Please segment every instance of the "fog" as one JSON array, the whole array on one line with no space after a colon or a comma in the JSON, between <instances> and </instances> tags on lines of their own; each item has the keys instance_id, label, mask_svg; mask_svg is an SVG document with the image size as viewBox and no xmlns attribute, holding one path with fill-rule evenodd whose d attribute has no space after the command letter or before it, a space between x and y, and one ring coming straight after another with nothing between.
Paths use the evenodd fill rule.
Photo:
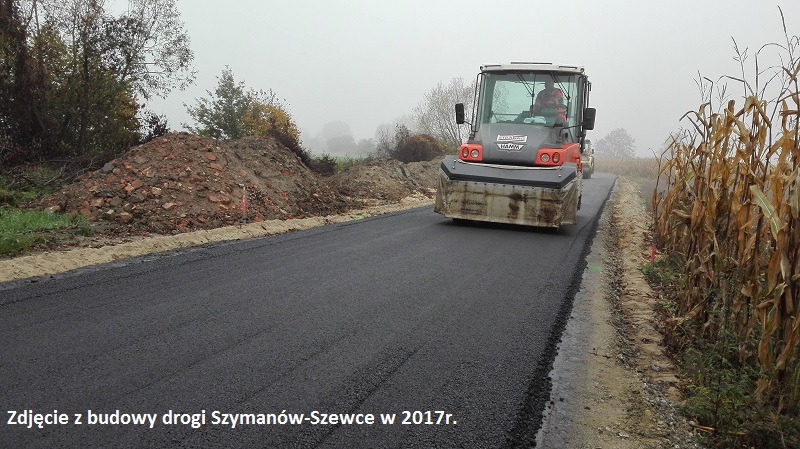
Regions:
<instances>
[{"instance_id":1,"label":"fog","mask_svg":"<svg viewBox=\"0 0 800 449\"><path fill-rule=\"evenodd\" d=\"M722 75L742 76L735 55L732 38L752 56L744 65L752 72L754 54L764 43L785 43L778 5L784 10L789 34L799 34L800 1L763 2L750 0L641 2L617 0L595 1L473 1L405 0L401 2L296 0L290 1L233 0L221 3L204 0L184 0L177 3L195 54L196 83L189 88L152 101L147 107L166 116L172 129L182 129L181 123L193 124L184 107L214 89L225 65L232 69L235 79L256 90L272 90L287 104L307 143L329 135L332 129L349 129L354 141L375 137L378 128L410 114L430 89L455 77L473 80L481 64L516 61L549 62L583 66L593 84L591 103L597 110L597 124L590 137L596 139L621 126L636 140L637 154L645 157L660 149L670 134L681 127L680 116L699 107L701 98L697 85L698 73L716 81ZM768 48L762 54L762 67L776 62ZM732 98L740 98L742 87L729 81Z\"/></svg>"}]
</instances>

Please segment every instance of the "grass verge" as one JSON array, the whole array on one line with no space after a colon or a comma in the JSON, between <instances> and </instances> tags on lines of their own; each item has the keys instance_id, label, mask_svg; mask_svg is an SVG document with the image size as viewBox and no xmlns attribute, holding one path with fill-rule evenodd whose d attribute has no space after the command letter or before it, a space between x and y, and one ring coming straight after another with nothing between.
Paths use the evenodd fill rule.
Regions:
<instances>
[{"instance_id":1,"label":"grass verge","mask_svg":"<svg viewBox=\"0 0 800 449\"><path fill-rule=\"evenodd\" d=\"M34 247L51 245L67 237L78 235L84 236L91 235L92 231L85 217L64 215L41 211L31 211L15 209L0 209L0 257L12 257L26 252Z\"/></svg>"}]
</instances>

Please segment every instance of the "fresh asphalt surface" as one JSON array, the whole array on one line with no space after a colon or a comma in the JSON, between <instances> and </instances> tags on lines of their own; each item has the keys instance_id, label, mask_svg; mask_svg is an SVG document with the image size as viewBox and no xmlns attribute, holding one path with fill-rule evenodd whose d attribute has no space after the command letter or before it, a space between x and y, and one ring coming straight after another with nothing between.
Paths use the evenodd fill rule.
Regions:
<instances>
[{"instance_id":1,"label":"fresh asphalt surface","mask_svg":"<svg viewBox=\"0 0 800 449\"><path fill-rule=\"evenodd\" d=\"M261 239L209 246L79 271L51 279L0 284L0 447L470 447L528 447L535 437L549 393L548 377L556 344L567 317L600 211L614 182L614 176L599 173L585 182L579 223L557 231L488 225L459 226L433 212L431 207ZM304 424L214 425L212 411L235 414L304 414ZM156 414L155 426L87 424L87 410L95 414ZM69 424L33 426L7 424L13 413L27 410L43 414L68 413ZM322 414L375 414L375 424L321 424ZM201 414L205 409L206 425L163 424L167 412ZM394 424L381 424L380 414L398 414ZM81 414L82 425L74 425L75 414Z\"/></svg>"}]
</instances>

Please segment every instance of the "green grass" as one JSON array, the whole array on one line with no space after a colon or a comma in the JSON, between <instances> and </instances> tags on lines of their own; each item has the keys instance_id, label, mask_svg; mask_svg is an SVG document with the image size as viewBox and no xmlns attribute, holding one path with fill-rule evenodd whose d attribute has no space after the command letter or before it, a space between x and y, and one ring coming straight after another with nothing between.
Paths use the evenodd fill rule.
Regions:
<instances>
[{"instance_id":1,"label":"green grass","mask_svg":"<svg viewBox=\"0 0 800 449\"><path fill-rule=\"evenodd\" d=\"M0 206L7 206L14 207L45 196L53 192L51 190L31 189L19 190L5 188L0 180Z\"/></svg>"},{"instance_id":2,"label":"green grass","mask_svg":"<svg viewBox=\"0 0 800 449\"><path fill-rule=\"evenodd\" d=\"M641 268L641 270L647 280L651 285L660 289L675 287L682 287L684 284L682 278L683 277L682 266L683 262L678 258L674 256L662 256L657 258L653 263L644 264Z\"/></svg>"},{"instance_id":3,"label":"green grass","mask_svg":"<svg viewBox=\"0 0 800 449\"><path fill-rule=\"evenodd\" d=\"M32 211L13 209L0 209L0 256L8 257L23 253L38 245L44 245L53 244L66 237L68 238L77 235L91 235L91 230L85 217L64 215L41 211Z\"/></svg>"},{"instance_id":4,"label":"green grass","mask_svg":"<svg viewBox=\"0 0 800 449\"><path fill-rule=\"evenodd\" d=\"M340 171L344 170L350 167L367 164L376 160L378 158L373 154L367 154L363 155L358 155L354 156L350 155L338 155L333 157L334 160L335 158L337 170Z\"/></svg>"},{"instance_id":5,"label":"green grass","mask_svg":"<svg viewBox=\"0 0 800 449\"><path fill-rule=\"evenodd\" d=\"M741 363L737 360L738 348L731 339L711 345L698 344L683 353L683 366L691 375L691 382L688 386L684 410L688 417L705 426L712 428L712 432L703 434L702 441L710 448L756 447L766 449L783 449L800 445L800 423L794 413L780 412L769 398L760 398L755 392L760 373L754 363Z\"/></svg>"},{"instance_id":6,"label":"green grass","mask_svg":"<svg viewBox=\"0 0 800 449\"><path fill-rule=\"evenodd\" d=\"M377 158L374 154L356 155L357 156L345 155L333 155L326 153L325 154L312 156L309 167L317 173L326 176L330 176L354 166L367 164L373 161Z\"/></svg>"}]
</instances>

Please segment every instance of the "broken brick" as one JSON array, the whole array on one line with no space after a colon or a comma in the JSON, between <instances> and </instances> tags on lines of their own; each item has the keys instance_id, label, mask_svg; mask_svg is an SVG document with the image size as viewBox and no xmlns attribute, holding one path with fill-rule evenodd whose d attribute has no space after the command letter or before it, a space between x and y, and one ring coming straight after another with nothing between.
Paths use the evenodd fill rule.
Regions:
<instances>
[{"instance_id":1,"label":"broken brick","mask_svg":"<svg viewBox=\"0 0 800 449\"><path fill-rule=\"evenodd\" d=\"M131 214L127 212L123 212L117 215L117 221L124 224L129 223L132 219L133 218L132 214Z\"/></svg>"},{"instance_id":2,"label":"broken brick","mask_svg":"<svg viewBox=\"0 0 800 449\"><path fill-rule=\"evenodd\" d=\"M225 196L219 194L211 193L208 195L208 199L213 202L218 203L223 202L227 202Z\"/></svg>"},{"instance_id":3,"label":"broken brick","mask_svg":"<svg viewBox=\"0 0 800 449\"><path fill-rule=\"evenodd\" d=\"M355 177L323 178L312 172L289 150L271 139L247 138L232 143L215 141L184 133L170 133L165 136L146 143L118 157L106 169L88 172L74 183L64 186L62 190L40 201L41 209L57 206L65 212L105 219L109 208L114 211L112 224L127 226L124 231L112 226L99 232L144 232L169 233L174 231L182 215L191 228L212 228L241 221L241 199L246 190L249 220L266 220L306 214L327 215L340 212L352 204L340 192L358 199L362 185L374 192L395 191L406 195L404 190L391 187L385 190L382 182L357 183ZM368 173L376 180L381 173L376 165ZM397 162L388 162L387 173L397 169ZM300 199L305 201L302 209L296 204ZM435 176L431 176L431 188L435 187ZM389 180L391 174L378 179Z\"/></svg>"}]
</instances>

